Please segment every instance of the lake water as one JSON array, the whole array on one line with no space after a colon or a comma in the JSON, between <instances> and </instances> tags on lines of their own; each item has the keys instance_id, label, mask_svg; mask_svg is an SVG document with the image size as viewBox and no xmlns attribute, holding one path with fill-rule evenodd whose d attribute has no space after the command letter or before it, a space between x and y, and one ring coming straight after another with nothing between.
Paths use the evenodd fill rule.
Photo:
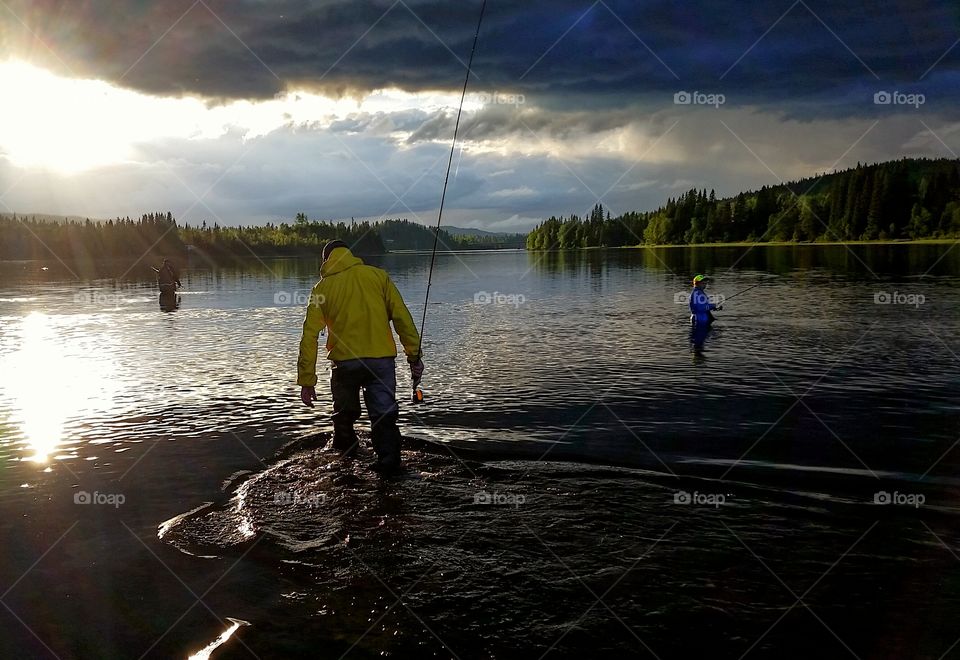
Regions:
<instances>
[{"instance_id":1,"label":"lake water","mask_svg":"<svg viewBox=\"0 0 960 660\"><path fill-rule=\"evenodd\" d=\"M662 657L718 656L959 657L960 468L960 249L945 245L683 248L538 254L522 252L438 254L425 335L425 405L409 405L409 375L401 370L402 429L411 440L402 477L380 481L365 467L370 455L346 462L324 448L330 409L325 367L321 367L317 409L302 408L295 385L297 348L305 298L317 276L316 260L250 260L228 267L185 263L177 310L161 311L148 265L0 263L0 505L4 560L0 565L0 657L185 658L232 631L212 657ZM686 300L692 273L713 275L708 294L727 297L758 284L725 304L700 351L692 347ZM430 255L396 254L366 260L389 270L419 323Z\"/></svg>"}]
</instances>

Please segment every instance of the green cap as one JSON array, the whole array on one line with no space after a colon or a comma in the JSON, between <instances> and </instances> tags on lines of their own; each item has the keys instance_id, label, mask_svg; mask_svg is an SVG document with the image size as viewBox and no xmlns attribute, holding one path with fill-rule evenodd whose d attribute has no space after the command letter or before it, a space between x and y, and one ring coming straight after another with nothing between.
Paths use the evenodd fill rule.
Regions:
<instances>
[{"instance_id":1,"label":"green cap","mask_svg":"<svg viewBox=\"0 0 960 660\"><path fill-rule=\"evenodd\" d=\"M698 274L694 276L693 280L693 284L695 285L700 282L702 281L706 281L710 278L709 277L701 274Z\"/></svg>"}]
</instances>

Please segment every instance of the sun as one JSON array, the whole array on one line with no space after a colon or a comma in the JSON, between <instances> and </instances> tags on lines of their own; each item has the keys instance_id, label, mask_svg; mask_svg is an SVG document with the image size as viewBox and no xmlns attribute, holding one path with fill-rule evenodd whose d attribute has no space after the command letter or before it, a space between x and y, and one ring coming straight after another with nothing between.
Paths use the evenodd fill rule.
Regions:
<instances>
[{"instance_id":1,"label":"sun","mask_svg":"<svg viewBox=\"0 0 960 660\"><path fill-rule=\"evenodd\" d=\"M0 86L7 99L0 110L0 146L11 163L21 167L39 167L65 172L76 172L100 165L121 161L130 155L128 140L130 132L126 125L142 118L123 116L124 99L116 97L119 91L102 82L91 80L72 80L58 77L51 73L19 61L0 63Z\"/></svg>"},{"instance_id":2,"label":"sun","mask_svg":"<svg viewBox=\"0 0 960 660\"><path fill-rule=\"evenodd\" d=\"M363 96L332 98L300 89L291 89L270 99L237 99L223 104L192 96L154 96L100 80L63 77L19 59L0 60L0 86L6 99L0 106L0 156L21 169L39 169L64 174L74 174L106 166L155 164L156 145L172 140L216 140L230 133L248 141L289 126L323 130L336 121L357 115L384 116L412 110L432 112L457 108L459 95L448 92L410 92L389 88L372 91ZM399 129L389 136L401 145L410 134ZM483 105L475 99L468 99L464 109L475 112Z\"/></svg>"},{"instance_id":3,"label":"sun","mask_svg":"<svg viewBox=\"0 0 960 660\"><path fill-rule=\"evenodd\" d=\"M14 165L21 168L41 169L70 174L110 165L134 164L143 157L137 147L169 138L193 139L221 136L231 127L233 117L223 108L211 109L201 99L192 97L158 97L119 87L101 80L62 77L20 60L0 61L0 86L8 100L0 106L0 152Z\"/></svg>"}]
</instances>

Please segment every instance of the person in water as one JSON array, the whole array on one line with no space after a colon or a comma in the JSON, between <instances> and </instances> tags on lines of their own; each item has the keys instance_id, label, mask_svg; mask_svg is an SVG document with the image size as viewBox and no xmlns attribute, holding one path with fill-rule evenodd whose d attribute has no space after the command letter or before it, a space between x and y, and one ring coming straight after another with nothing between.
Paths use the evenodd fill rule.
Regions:
<instances>
[{"instance_id":1,"label":"person in water","mask_svg":"<svg viewBox=\"0 0 960 660\"><path fill-rule=\"evenodd\" d=\"M704 275L698 274L693 279L693 288L690 295L689 301L689 305L691 313L691 323L694 327L701 326L709 326L715 320L712 311L717 310L722 310L722 305L717 305L710 302L705 290L708 278Z\"/></svg>"},{"instance_id":2,"label":"person in water","mask_svg":"<svg viewBox=\"0 0 960 660\"><path fill-rule=\"evenodd\" d=\"M183 286L181 285L179 272L169 259L164 259L160 268L153 268L156 272L159 291L160 291L159 300L160 309L165 312L174 311L179 307L179 300L176 294L177 287Z\"/></svg>"},{"instance_id":3,"label":"person in water","mask_svg":"<svg viewBox=\"0 0 960 660\"><path fill-rule=\"evenodd\" d=\"M693 278L693 288L690 295L689 303L691 314L691 334L690 339L695 356L702 356L704 352L704 346L714 319L712 311L722 309L722 305L711 303L705 291L707 277L699 274Z\"/></svg>"},{"instance_id":4,"label":"person in water","mask_svg":"<svg viewBox=\"0 0 960 660\"><path fill-rule=\"evenodd\" d=\"M327 327L326 356L331 362L330 388L333 400L333 447L349 457L355 454L359 442L353 426L361 414L360 393L362 389L371 427L372 443L378 458L373 468L383 473L393 473L399 469L401 436L397 423L399 411L396 395L395 361L397 350L390 324L400 337L414 382L419 382L424 368L420 353L420 338L411 315L398 290L385 271L365 264L353 254L344 241L336 240L324 245L320 281L313 287L307 308L299 350L298 377L303 405L311 407L316 399L318 336Z\"/></svg>"},{"instance_id":5,"label":"person in water","mask_svg":"<svg viewBox=\"0 0 960 660\"><path fill-rule=\"evenodd\" d=\"M161 292L170 292L175 291L177 287L182 287L180 280L179 272L169 259L164 259L161 267L156 269L158 286Z\"/></svg>"}]
</instances>

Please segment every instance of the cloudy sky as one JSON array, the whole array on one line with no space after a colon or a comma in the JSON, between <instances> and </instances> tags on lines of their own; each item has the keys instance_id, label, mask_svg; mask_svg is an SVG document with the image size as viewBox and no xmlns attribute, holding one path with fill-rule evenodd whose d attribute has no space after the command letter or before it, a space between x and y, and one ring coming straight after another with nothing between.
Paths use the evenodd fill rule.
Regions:
<instances>
[{"instance_id":1,"label":"cloudy sky","mask_svg":"<svg viewBox=\"0 0 960 660\"><path fill-rule=\"evenodd\" d=\"M298 212L326 219L400 217L434 223L480 2L319 0L297 2L282 0L2 0L0 9L0 210L105 217L168 209L182 221L245 224L291 218ZM550 214L583 213L599 201L615 213L650 209L690 187L713 188L721 195L872 161L908 156L955 157L960 143L960 5L944 0L773 0L662 0L562 0L514 2L488 0L450 178L444 224L523 231Z\"/></svg>"}]
</instances>

